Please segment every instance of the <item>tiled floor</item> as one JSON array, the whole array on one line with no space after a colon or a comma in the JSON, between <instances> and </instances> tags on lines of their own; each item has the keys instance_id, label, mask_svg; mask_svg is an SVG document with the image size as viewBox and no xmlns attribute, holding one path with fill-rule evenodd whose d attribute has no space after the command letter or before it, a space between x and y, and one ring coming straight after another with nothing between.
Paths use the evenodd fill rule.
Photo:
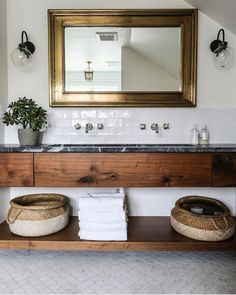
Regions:
<instances>
[{"instance_id":1,"label":"tiled floor","mask_svg":"<svg viewBox=\"0 0 236 295\"><path fill-rule=\"evenodd\" d=\"M202 253L198 252L192 253L168 253L160 252L153 253L119 252L115 253L107 252L50 252L0 251L0 294L16 294L20 293L27 294L97 294L128 294L189 293L236 293L236 253Z\"/></svg>"}]
</instances>

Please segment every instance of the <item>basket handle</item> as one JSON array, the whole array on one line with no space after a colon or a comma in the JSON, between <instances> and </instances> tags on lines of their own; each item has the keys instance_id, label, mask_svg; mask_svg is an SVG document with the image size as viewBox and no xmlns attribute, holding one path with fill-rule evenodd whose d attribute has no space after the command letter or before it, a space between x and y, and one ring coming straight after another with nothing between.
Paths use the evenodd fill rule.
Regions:
<instances>
[{"instance_id":1,"label":"basket handle","mask_svg":"<svg viewBox=\"0 0 236 295\"><path fill-rule=\"evenodd\" d=\"M224 228L220 228L217 224L215 220L212 218L212 221L214 226L217 230L224 231L228 229L229 227L228 221L226 217L223 217L224 223L225 223L225 227Z\"/></svg>"},{"instance_id":2,"label":"basket handle","mask_svg":"<svg viewBox=\"0 0 236 295\"><path fill-rule=\"evenodd\" d=\"M8 212L7 219L6 217L6 222L9 224L13 224L17 218L22 212L22 209L15 209L15 213L12 214L12 208L10 208ZM14 216L9 216L12 215Z\"/></svg>"}]
</instances>

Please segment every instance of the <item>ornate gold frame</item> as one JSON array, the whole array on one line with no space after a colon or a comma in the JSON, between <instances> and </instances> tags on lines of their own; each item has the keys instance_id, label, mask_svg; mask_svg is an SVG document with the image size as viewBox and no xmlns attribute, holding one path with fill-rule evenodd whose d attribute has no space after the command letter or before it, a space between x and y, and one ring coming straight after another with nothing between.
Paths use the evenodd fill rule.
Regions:
<instances>
[{"instance_id":1,"label":"ornate gold frame","mask_svg":"<svg viewBox=\"0 0 236 295\"><path fill-rule=\"evenodd\" d=\"M196 81L197 59L197 9L155 9L153 10L48 10L49 38L49 74L50 106L55 107L91 107L117 106L122 107L148 107L152 106L165 107L192 107L196 106ZM94 26L147 27L164 26L181 27L182 51L182 90L175 92L108 92L104 93L78 92L65 92L64 85L65 68L64 67L64 27L68 26Z\"/></svg>"}]
</instances>

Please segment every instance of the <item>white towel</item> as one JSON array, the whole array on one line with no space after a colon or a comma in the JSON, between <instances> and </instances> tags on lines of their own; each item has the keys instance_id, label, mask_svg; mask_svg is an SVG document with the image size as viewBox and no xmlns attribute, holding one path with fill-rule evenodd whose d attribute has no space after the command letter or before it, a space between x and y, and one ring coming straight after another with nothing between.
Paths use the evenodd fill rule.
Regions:
<instances>
[{"instance_id":1,"label":"white towel","mask_svg":"<svg viewBox=\"0 0 236 295\"><path fill-rule=\"evenodd\" d=\"M108 198L113 197L111 198L116 197L120 197L125 198L125 194L122 192L118 193L88 193L88 196L96 198L102 198L100 197L104 198L104 197Z\"/></svg>"},{"instance_id":2,"label":"white towel","mask_svg":"<svg viewBox=\"0 0 236 295\"><path fill-rule=\"evenodd\" d=\"M93 222L79 221L79 226L80 230L84 230L101 231L101 232L108 231L114 231L118 230L119 231L124 230L122 231L127 231L127 222L123 222L109 223L101 223Z\"/></svg>"},{"instance_id":3,"label":"white towel","mask_svg":"<svg viewBox=\"0 0 236 295\"><path fill-rule=\"evenodd\" d=\"M122 222L126 222L127 220L127 214L126 210L124 210L120 212L103 212L105 213L100 212L96 212L88 210L80 210L78 213L78 217L80 221L87 222L92 222L105 223L105 224L109 223Z\"/></svg>"},{"instance_id":4,"label":"white towel","mask_svg":"<svg viewBox=\"0 0 236 295\"><path fill-rule=\"evenodd\" d=\"M123 241L127 240L127 231L110 231L102 232L85 230L81 229L79 232L80 239L88 240L107 241Z\"/></svg>"},{"instance_id":5,"label":"white towel","mask_svg":"<svg viewBox=\"0 0 236 295\"><path fill-rule=\"evenodd\" d=\"M97 194L93 193L95 194L91 194L87 197L81 197L79 200L79 210L84 210L82 209L88 210L92 210L100 212L106 212L108 211L113 212L120 211L124 209L125 201L125 195L123 194L118 193L114 194Z\"/></svg>"}]
</instances>

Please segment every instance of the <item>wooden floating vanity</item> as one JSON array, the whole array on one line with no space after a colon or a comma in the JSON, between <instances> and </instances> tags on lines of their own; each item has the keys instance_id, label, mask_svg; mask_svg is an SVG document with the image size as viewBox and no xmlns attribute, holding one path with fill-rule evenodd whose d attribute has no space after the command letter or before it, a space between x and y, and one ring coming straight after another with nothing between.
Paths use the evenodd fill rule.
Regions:
<instances>
[{"instance_id":1,"label":"wooden floating vanity","mask_svg":"<svg viewBox=\"0 0 236 295\"><path fill-rule=\"evenodd\" d=\"M112 147L108 146L91 146L90 148L81 146L46 146L31 148L0 146L0 187L135 187L236 187L236 145L222 146L221 145L202 147L183 145L169 145L143 146L134 145L125 147L117 145ZM93 250L120 251L124 250L143 251L171 250L172 251L187 250L236 251L236 235L230 239L222 242L204 242L192 240L184 237L175 232L170 226L169 217L131 217L128 230L128 241L122 242L103 242L81 241L78 236L78 219L71 216L71 221L67 228L58 233L49 236L37 238L22 238L11 234L5 222L0 225L0 249L64 250Z\"/></svg>"}]
</instances>

